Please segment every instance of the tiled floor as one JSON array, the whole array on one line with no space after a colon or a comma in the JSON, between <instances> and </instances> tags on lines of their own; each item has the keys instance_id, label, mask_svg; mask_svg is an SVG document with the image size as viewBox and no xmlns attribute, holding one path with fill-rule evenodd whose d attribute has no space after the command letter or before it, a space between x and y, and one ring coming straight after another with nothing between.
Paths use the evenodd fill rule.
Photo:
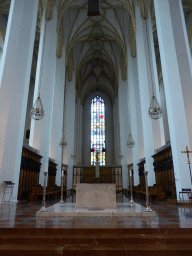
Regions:
<instances>
[{"instance_id":1,"label":"tiled floor","mask_svg":"<svg viewBox=\"0 0 192 256\"><path fill-rule=\"evenodd\" d=\"M0 205L0 228L13 228L11 227L19 228L85 228L94 228L98 227L101 228L192 228L192 209L191 205L186 206L172 205L168 205L164 202L152 202L150 206L157 213L156 217L88 217L36 217L36 213L41 207L41 201L31 202L26 202L22 201L24 202L12 203L8 204L8 203ZM59 202L59 199L47 201L47 207ZM67 203L72 203L72 197L67 197L63 200ZM124 195L123 198L119 198L119 202L127 202L128 200ZM141 204L144 206L144 201L140 200L136 200L136 202Z\"/></svg>"}]
</instances>

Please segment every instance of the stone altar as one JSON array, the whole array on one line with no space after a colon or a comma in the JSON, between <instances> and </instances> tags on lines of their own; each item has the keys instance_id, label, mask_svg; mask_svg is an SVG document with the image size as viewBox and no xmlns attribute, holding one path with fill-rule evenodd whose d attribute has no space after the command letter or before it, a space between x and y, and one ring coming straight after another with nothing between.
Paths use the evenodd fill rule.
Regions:
<instances>
[{"instance_id":1,"label":"stone altar","mask_svg":"<svg viewBox=\"0 0 192 256\"><path fill-rule=\"evenodd\" d=\"M104 184L106 183L98 184L90 184L82 183L80 184L76 184L76 208L80 208L93 209L93 208L98 209L115 209L117 208L116 203L116 184Z\"/></svg>"}]
</instances>

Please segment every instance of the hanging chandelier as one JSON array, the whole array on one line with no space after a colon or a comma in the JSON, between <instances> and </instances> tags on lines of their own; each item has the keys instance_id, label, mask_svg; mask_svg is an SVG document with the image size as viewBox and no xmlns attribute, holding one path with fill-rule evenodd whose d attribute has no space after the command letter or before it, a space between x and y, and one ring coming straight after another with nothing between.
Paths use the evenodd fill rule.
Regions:
<instances>
[{"instance_id":1,"label":"hanging chandelier","mask_svg":"<svg viewBox=\"0 0 192 256\"><path fill-rule=\"evenodd\" d=\"M65 148L67 145L67 141L66 141L64 133L63 132L62 138L59 144L59 145L61 148Z\"/></svg>"},{"instance_id":2,"label":"hanging chandelier","mask_svg":"<svg viewBox=\"0 0 192 256\"><path fill-rule=\"evenodd\" d=\"M44 112L43 107L40 96L40 94L39 92L37 100L35 102L31 110L31 118L35 120L41 120L44 116Z\"/></svg>"},{"instance_id":3,"label":"hanging chandelier","mask_svg":"<svg viewBox=\"0 0 192 256\"><path fill-rule=\"evenodd\" d=\"M128 137L127 145L129 148L133 148L135 145L135 143L132 137L131 132Z\"/></svg>"},{"instance_id":4,"label":"hanging chandelier","mask_svg":"<svg viewBox=\"0 0 192 256\"><path fill-rule=\"evenodd\" d=\"M154 97L154 93L152 97L152 98L148 112L149 116L153 119L158 119L160 118L162 114L162 110L155 96Z\"/></svg>"},{"instance_id":5,"label":"hanging chandelier","mask_svg":"<svg viewBox=\"0 0 192 256\"><path fill-rule=\"evenodd\" d=\"M160 118L162 114L162 110L159 103L158 102L154 94L153 81L152 74L151 61L149 47L148 31L147 29L146 18L145 20L145 25L147 38L148 54L149 58L150 74L151 79L152 91L153 95L151 100L150 105L148 112L149 116L153 119L158 119Z\"/></svg>"},{"instance_id":6,"label":"hanging chandelier","mask_svg":"<svg viewBox=\"0 0 192 256\"><path fill-rule=\"evenodd\" d=\"M123 159L124 155L122 153L122 151L121 151L119 156L117 156L121 159Z\"/></svg>"},{"instance_id":7,"label":"hanging chandelier","mask_svg":"<svg viewBox=\"0 0 192 256\"><path fill-rule=\"evenodd\" d=\"M39 80L40 82L38 90L38 95L37 99L34 104L31 110L31 118L35 120L41 120L44 116L44 111L42 103L40 96L41 79L42 69L43 62L44 58L44 48L45 42L46 26L46 22L45 25L45 29L43 41L43 47L42 51L43 51L41 67L40 68L40 76Z\"/></svg>"}]
</instances>

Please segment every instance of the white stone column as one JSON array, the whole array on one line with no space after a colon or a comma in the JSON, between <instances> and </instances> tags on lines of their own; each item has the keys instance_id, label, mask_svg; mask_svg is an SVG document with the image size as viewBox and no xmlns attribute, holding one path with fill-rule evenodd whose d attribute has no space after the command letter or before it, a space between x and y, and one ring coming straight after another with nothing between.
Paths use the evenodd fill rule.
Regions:
<instances>
[{"instance_id":1,"label":"white stone column","mask_svg":"<svg viewBox=\"0 0 192 256\"><path fill-rule=\"evenodd\" d=\"M13 193L13 198L15 202L17 199L17 195L20 171L21 155L22 151L24 130L29 86L31 68L34 42L37 18L38 4L37 0L20 1L12 0L10 7L6 34L1 62L0 79L1 84L0 87L0 174L0 202L2 194L3 181L11 181L15 183L15 187Z\"/></svg>"},{"instance_id":2,"label":"white stone column","mask_svg":"<svg viewBox=\"0 0 192 256\"><path fill-rule=\"evenodd\" d=\"M119 82L118 92L119 104L119 114L120 134L120 154L123 154L124 157L121 160L122 169L122 173L123 189L127 189L128 187L128 176L127 178L128 170L127 166L128 162L128 153L127 142L129 129L128 128L128 111L127 92L127 81L123 81L120 77Z\"/></svg>"},{"instance_id":3,"label":"white stone column","mask_svg":"<svg viewBox=\"0 0 192 256\"><path fill-rule=\"evenodd\" d=\"M27 145L29 145L29 139L26 138L26 134L27 130L30 130L31 122L31 114L30 116L31 109L33 105L33 97L34 93L35 81L33 80L30 81L29 90L28 96L27 107L26 116L25 123L25 127L24 134L23 143Z\"/></svg>"},{"instance_id":4,"label":"white stone column","mask_svg":"<svg viewBox=\"0 0 192 256\"><path fill-rule=\"evenodd\" d=\"M176 1L168 0L160 1L162 0L156 0L154 3L158 36L161 60L164 85L168 114L168 118L172 152L177 194L178 197L182 188L190 188L191 186L190 178L186 155L181 153L189 143L188 131L191 137L189 126L187 124L191 120L191 114L188 121L186 119L186 113L188 117L188 111L191 111L192 106L190 96L191 98L192 83L190 63L188 56L188 49L185 38L185 31L183 22L182 3L180 0ZM186 109L188 105L188 110Z\"/></svg>"},{"instance_id":5,"label":"white stone column","mask_svg":"<svg viewBox=\"0 0 192 256\"><path fill-rule=\"evenodd\" d=\"M76 160L77 164L82 163L82 126L83 112L83 108L81 102L81 98L79 97L77 98L76 109L77 113L76 120L75 130L76 146L76 153L77 157Z\"/></svg>"},{"instance_id":6,"label":"white stone column","mask_svg":"<svg viewBox=\"0 0 192 256\"><path fill-rule=\"evenodd\" d=\"M62 138L64 115L63 116L64 104L64 100L65 80L65 55L63 51L62 58L58 60L57 58L56 63L55 85L54 92L53 109L52 116L52 128L51 132L50 153L50 158L54 159L54 160L57 164L56 185L60 185L61 183L61 173L62 153L62 149L59 145L60 142Z\"/></svg>"},{"instance_id":7,"label":"white stone column","mask_svg":"<svg viewBox=\"0 0 192 256\"><path fill-rule=\"evenodd\" d=\"M111 100L107 97L105 98L103 97L105 104L105 146L106 150L105 157L105 165L111 165L115 162L113 161L114 155L114 143L113 136L114 132L113 121L113 108L111 102Z\"/></svg>"},{"instance_id":8,"label":"white stone column","mask_svg":"<svg viewBox=\"0 0 192 256\"><path fill-rule=\"evenodd\" d=\"M115 101L115 102L113 106L113 117L114 133L114 164L118 164L120 163L119 160L118 156L120 155L120 142L119 125L119 118L118 103L118 99L116 96Z\"/></svg>"},{"instance_id":9,"label":"white stone column","mask_svg":"<svg viewBox=\"0 0 192 256\"><path fill-rule=\"evenodd\" d=\"M83 109L83 143L82 141L83 148L82 146L83 150L82 161L83 165L85 165L89 166L91 163L91 155L90 151L91 145L91 101L92 99L90 95L90 100L86 99L84 102Z\"/></svg>"},{"instance_id":10,"label":"white stone column","mask_svg":"<svg viewBox=\"0 0 192 256\"><path fill-rule=\"evenodd\" d=\"M43 157L41 163L42 163L39 182L42 186L44 178L43 172L45 168L45 164L48 164L49 160L50 145L51 137L52 118L53 108L54 91L55 83L56 61L56 54L57 34L56 30L57 24L57 9L55 5L53 8L53 19L49 21L45 21L43 16L42 27L42 34L40 40L40 46L37 66L40 71L40 75L37 71L36 78L34 101L37 99L38 88L40 84L40 94L45 114L42 120L36 121L32 120L31 125L30 145L39 151L39 152ZM43 41L43 39L44 29L45 31L45 37Z\"/></svg>"},{"instance_id":11,"label":"white stone column","mask_svg":"<svg viewBox=\"0 0 192 256\"><path fill-rule=\"evenodd\" d=\"M165 145L168 142L170 142L170 138L169 127L168 123L167 110L165 95L163 80L162 82L161 80L160 85L160 96L161 102L162 114L164 129L165 141Z\"/></svg>"},{"instance_id":12,"label":"white stone column","mask_svg":"<svg viewBox=\"0 0 192 256\"><path fill-rule=\"evenodd\" d=\"M4 28L5 34L6 32L7 22L7 18L3 15L0 15L0 25L3 30ZM4 41L4 35L1 34L0 39L0 70L1 68L1 60L3 51Z\"/></svg>"},{"instance_id":13,"label":"white stone column","mask_svg":"<svg viewBox=\"0 0 192 256\"><path fill-rule=\"evenodd\" d=\"M138 75L137 58L132 58L133 74L134 82L135 100L136 107L137 121L138 146L139 155L139 159L140 159L144 158L145 154L144 153L144 147L143 130L141 114L141 106L140 95L139 86ZM138 167L137 168L138 170Z\"/></svg>"},{"instance_id":14,"label":"white stone column","mask_svg":"<svg viewBox=\"0 0 192 256\"><path fill-rule=\"evenodd\" d=\"M141 18L140 9L136 4L136 26L137 24L136 31L136 38L137 58L138 70L139 86L141 106L141 112L143 131L144 146L145 160L147 166L148 174L148 178L149 186L155 185L155 175L153 165L153 158L151 157L154 153L154 142L152 141L156 138L153 138L152 120L148 115L148 111L150 103L152 97L151 88L148 87L151 86L149 65L149 62L146 39L145 25L145 21Z\"/></svg>"},{"instance_id":15,"label":"white stone column","mask_svg":"<svg viewBox=\"0 0 192 256\"><path fill-rule=\"evenodd\" d=\"M64 163L68 165L67 185L67 189L72 189L73 175L73 169L74 159L70 157L74 152L74 142L75 122L75 76L74 73L72 79L70 82L66 80L65 97L65 102L64 121L64 129L65 135L67 142L67 146L64 151L64 155L63 157Z\"/></svg>"},{"instance_id":16,"label":"white stone column","mask_svg":"<svg viewBox=\"0 0 192 256\"><path fill-rule=\"evenodd\" d=\"M140 143L138 139L138 126L137 122L138 118L137 114L135 92L134 79L132 59L130 52L130 50L129 48L128 57L129 55L128 64L129 62L128 67L128 92L129 96L128 103L128 108L130 115L130 120L131 132L135 145L132 149L133 157L133 170L134 180L134 184L136 187L139 183L138 166L137 164L139 163L139 148L138 144Z\"/></svg>"}]
</instances>

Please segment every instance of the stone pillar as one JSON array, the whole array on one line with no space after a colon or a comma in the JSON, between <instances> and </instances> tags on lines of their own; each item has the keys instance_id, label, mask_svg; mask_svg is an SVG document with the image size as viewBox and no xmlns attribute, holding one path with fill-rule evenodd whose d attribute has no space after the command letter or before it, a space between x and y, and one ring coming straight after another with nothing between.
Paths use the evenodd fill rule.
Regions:
<instances>
[{"instance_id":1,"label":"stone pillar","mask_svg":"<svg viewBox=\"0 0 192 256\"><path fill-rule=\"evenodd\" d=\"M114 133L114 164L120 164L118 156L120 155L120 142L119 125L119 118L118 103L118 99L116 96L115 101L115 102L113 106L113 117Z\"/></svg>"},{"instance_id":2,"label":"stone pillar","mask_svg":"<svg viewBox=\"0 0 192 256\"><path fill-rule=\"evenodd\" d=\"M170 142L170 138L169 127L168 123L167 110L165 95L164 86L163 81L160 81L160 95L161 101L162 115L163 119L164 131L165 139L165 143Z\"/></svg>"},{"instance_id":3,"label":"stone pillar","mask_svg":"<svg viewBox=\"0 0 192 256\"><path fill-rule=\"evenodd\" d=\"M35 91L34 98L34 102L36 101L38 93L38 88L40 85L40 94L45 113L44 118L38 121L32 120L31 124L31 128L30 145L39 151L39 152L43 157L41 162L42 164L40 174L39 182L42 186L44 178L43 172L47 163L47 166L49 162L49 158L51 135L52 119L53 107L54 91L55 83L56 61L56 56L57 34L56 30L57 24L57 10L56 6L53 6L53 19L49 21L46 21L43 15L41 34L38 60L36 78ZM43 36L45 32L45 37Z\"/></svg>"},{"instance_id":4,"label":"stone pillar","mask_svg":"<svg viewBox=\"0 0 192 256\"><path fill-rule=\"evenodd\" d=\"M0 44L0 69L1 67L1 61L3 50L5 36L7 24L7 19L4 15L0 15L0 25L1 29Z\"/></svg>"},{"instance_id":5,"label":"stone pillar","mask_svg":"<svg viewBox=\"0 0 192 256\"><path fill-rule=\"evenodd\" d=\"M191 129L189 126L189 121L191 126L192 119L191 114L192 109L191 99L192 91L191 62L189 59L189 48L188 41L186 41L186 29L184 25L184 20L183 16L182 3L180 0L177 1L167 0L162 1L158 0L154 1L155 13L161 60L163 77L165 93L170 134L174 168L176 183L177 196L179 196L179 192L183 188L190 188L191 186L190 178L186 155L181 153L181 150L185 150L186 145L189 145L189 136L191 137Z\"/></svg>"},{"instance_id":6,"label":"stone pillar","mask_svg":"<svg viewBox=\"0 0 192 256\"><path fill-rule=\"evenodd\" d=\"M34 91L35 83L34 79L31 79L29 87L29 92L28 96L27 109L26 113L25 126L24 134L23 143L27 145L29 145L29 137L27 140L26 135L27 131L30 130L31 122L31 114L30 116L31 109L33 105L33 99Z\"/></svg>"},{"instance_id":7,"label":"stone pillar","mask_svg":"<svg viewBox=\"0 0 192 256\"><path fill-rule=\"evenodd\" d=\"M138 68L139 88L140 94L142 123L143 129L144 149L146 165L147 165L148 175L149 186L152 186L155 182L155 175L153 167L153 160L151 156L154 154L154 144L153 140L156 138L153 138L152 120L148 115L148 111L150 103L152 97L150 72L148 64L149 62L147 47L145 27L145 20L141 19L140 9L136 4L136 23L137 27L136 34L137 61Z\"/></svg>"},{"instance_id":8,"label":"stone pillar","mask_svg":"<svg viewBox=\"0 0 192 256\"><path fill-rule=\"evenodd\" d=\"M61 181L61 173L62 153L62 149L59 145L60 142L62 138L64 119L63 121L64 114L63 116L64 104L64 100L65 80L65 55L63 52L61 60L57 58L56 63L55 86L54 93L52 121L51 139L50 148L50 158L54 159L57 164L56 185L60 185Z\"/></svg>"},{"instance_id":9,"label":"stone pillar","mask_svg":"<svg viewBox=\"0 0 192 256\"><path fill-rule=\"evenodd\" d=\"M131 132L135 145L132 149L133 159L133 170L134 180L134 184L136 187L139 183L138 166L139 165L137 165L139 161L139 152L138 145L140 142L138 139L138 124L137 122L138 118L136 106L135 90L134 81L132 58L130 52L130 48L129 50L129 57L128 64L129 62L128 69L128 91L129 97L128 104L128 108L130 115L130 120Z\"/></svg>"},{"instance_id":10,"label":"stone pillar","mask_svg":"<svg viewBox=\"0 0 192 256\"><path fill-rule=\"evenodd\" d=\"M119 102L119 114L120 134L120 154L123 154L124 157L121 159L122 171L123 189L128 189L128 176L127 178L128 171L127 167L128 159L128 153L127 142L129 129L128 128L128 111L127 92L127 81L122 81L121 77L119 80L118 94Z\"/></svg>"},{"instance_id":11,"label":"stone pillar","mask_svg":"<svg viewBox=\"0 0 192 256\"><path fill-rule=\"evenodd\" d=\"M143 130L141 114L141 106L140 95L139 88L138 73L137 62L137 58L132 58L133 74L134 82L135 100L136 107L137 119L137 129L138 139L138 143L139 159L140 159L144 158L145 154L144 153L144 147ZM137 168L138 170L138 167Z\"/></svg>"},{"instance_id":12,"label":"stone pillar","mask_svg":"<svg viewBox=\"0 0 192 256\"><path fill-rule=\"evenodd\" d=\"M83 107L81 103L81 98L79 97L77 98L76 109L77 113L76 120L75 130L76 144L76 150L77 160L76 158L77 164L83 163L82 162L82 127L83 111Z\"/></svg>"},{"instance_id":13,"label":"stone pillar","mask_svg":"<svg viewBox=\"0 0 192 256\"><path fill-rule=\"evenodd\" d=\"M37 18L38 4L37 0L20 1L12 0L11 2L7 27L2 58L1 60L0 81L1 82L0 89L0 174L0 201L1 199L3 186L3 181L11 181L15 183L15 187L13 193L13 200L17 201L17 195L19 179L22 148L25 122L30 76L34 42Z\"/></svg>"},{"instance_id":14,"label":"stone pillar","mask_svg":"<svg viewBox=\"0 0 192 256\"><path fill-rule=\"evenodd\" d=\"M73 183L72 185L73 179L73 169L74 159L70 157L72 156L70 155L74 154L74 141L75 123L75 77L74 73L71 81L66 81L65 96L65 102L64 121L64 129L65 135L67 142L67 146L64 151L64 157L63 155L64 163L68 165L68 170L67 185L67 189L72 189Z\"/></svg>"}]
</instances>

